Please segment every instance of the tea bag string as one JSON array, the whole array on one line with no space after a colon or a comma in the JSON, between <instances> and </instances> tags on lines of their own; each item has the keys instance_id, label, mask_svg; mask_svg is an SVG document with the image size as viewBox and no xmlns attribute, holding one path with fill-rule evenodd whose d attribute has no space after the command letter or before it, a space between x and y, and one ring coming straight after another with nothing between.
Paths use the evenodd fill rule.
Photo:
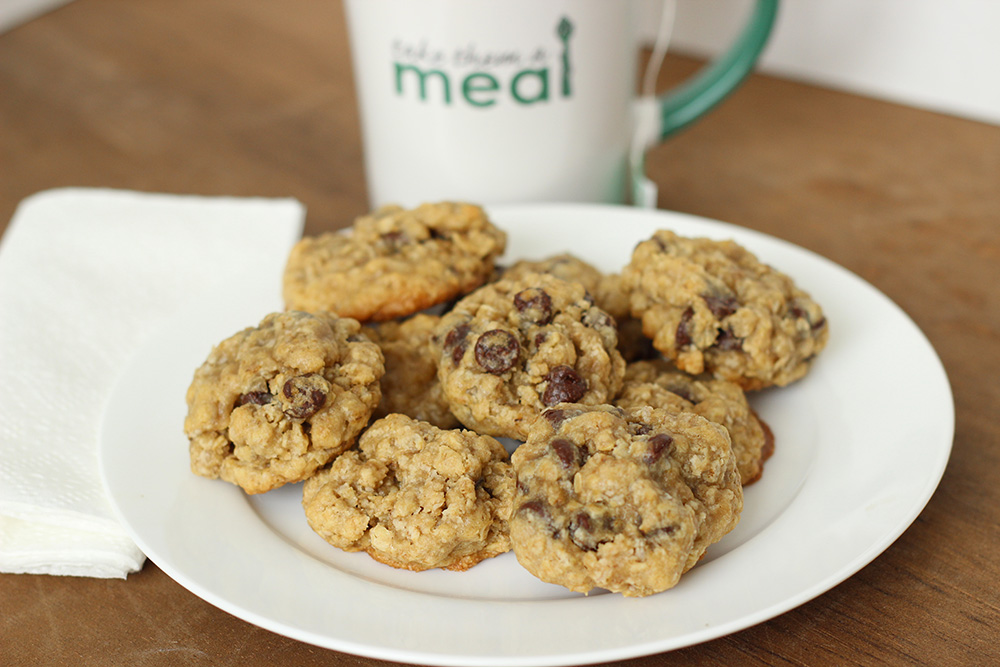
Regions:
<instances>
[{"instance_id":1,"label":"tea bag string","mask_svg":"<svg viewBox=\"0 0 1000 667\"><path fill-rule=\"evenodd\" d=\"M649 61L645 70L641 94L645 97L656 96L656 84L662 64L665 58L674 27L676 16L676 0L663 0L660 16L660 23Z\"/></svg>"},{"instance_id":2,"label":"tea bag string","mask_svg":"<svg viewBox=\"0 0 1000 667\"><path fill-rule=\"evenodd\" d=\"M646 67L640 98L636 101L633 133L629 155L630 203L641 208L655 208L657 204L658 186L648 178L645 172L645 153L648 148L657 143L660 137L661 118L655 88L661 65L665 58L675 22L676 8L676 0L663 0L661 7L660 23L649 61Z\"/></svg>"}]
</instances>

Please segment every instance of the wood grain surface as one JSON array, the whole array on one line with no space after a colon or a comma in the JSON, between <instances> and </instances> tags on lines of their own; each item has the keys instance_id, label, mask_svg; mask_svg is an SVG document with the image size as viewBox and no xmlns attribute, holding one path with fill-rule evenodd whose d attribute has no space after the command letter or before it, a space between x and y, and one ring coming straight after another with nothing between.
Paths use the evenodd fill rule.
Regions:
<instances>
[{"instance_id":1,"label":"wood grain surface","mask_svg":"<svg viewBox=\"0 0 1000 667\"><path fill-rule=\"evenodd\" d=\"M957 426L953 455L938 490L913 525L876 560L839 586L789 613L725 638L665 654L630 660L627 665L1000 665L1000 204L1000 128L774 78L755 76L711 116L649 154L648 171L660 187L659 207L725 220L780 237L824 255L871 282L907 311L941 355L954 389ZM367 208L359 132L342 8L336 0L79 0L0 36L0 230L23 198L50 187L93 186L180 193L297 197L308 206L307 234L343 226ZM254 627L199 600L150 564L126 581L0 574L0 665L381 665L385 663L317 648ZM672 56L659 81L664 88L688 75L698 63Z\"/></svg>"}]
</instances>

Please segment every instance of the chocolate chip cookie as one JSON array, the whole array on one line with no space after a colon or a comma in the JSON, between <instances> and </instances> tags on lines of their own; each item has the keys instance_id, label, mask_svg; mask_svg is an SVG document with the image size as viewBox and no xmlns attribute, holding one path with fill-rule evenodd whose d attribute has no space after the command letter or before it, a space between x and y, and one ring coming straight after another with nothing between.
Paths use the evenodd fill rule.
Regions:
<instances>
[{"instance_id":1,"label":"chocolate chip cookie","mask_svg":"<svg viewBox=\"0 0 1000 667\"><path fill-rule=\"evenodd\" d=\"M494 261L505 249L506 235L489 221L482 208L469 204L445 202L423 205L411 210L389 205L356 220L347 233L329 233L302 239L291 251L283 277L283 293L287 308L308 311L329 311L364 322L381 321L404 317L466 293L484 283L494 273Z\"/></svg>"},{"instance_id":2,"label":"chocolate chip cookie","mask_svg":"<svg viewBox=\"0 0 1000 667\"><path fill-rule=\"evenodd\" d=\"M444 429L453 428L460 424L450 411L437 375L437 356L432 341L433 334L440 321L439 317L421 313L402 321L391 321L363 328L364 333L381 347L385 360L385 374L381 380L382 398L373 415L378 419L393 413L401 413Z\"/></svg>"},{"instance_id":3,"label":"chocolate chip cookie","mask_svg":"<svg viewBox=\"0 0 1000 667\"><path fill-rule=\"evenodd\" d=\"M676 412L648 407L625 409L609 406L586 406L563 404L547 410L531 427L526 441L511 456L518 484L510 526L512 546L519 562L537 578L583 593L599 587L628 596L646 596L674 586L683 573L695 565L710 544L717 542L737 524L743 503L742 488L726 429L692 412Z\"/></svg>"},{"instance_id":4,"label":"chocolate chip cookie","mask_svg":"<svg viewBox=\"0 0 1000 667\"><path fill-rule=\"evenodd\" d=\"M742 389L736 383L708 378L697 378L677 370L667 362L659 360L633 362L627 365L624 385L614 404L623 408L650 407L693 412L725 427L729 433L741 480L744 486L757 481L762 474L764 461L773 453L774 443L770 430L751 408Z\"/></svg>"},{"instance_id":5,"label":"chocolate chip cookie","mask_svg":"<svg viewBox=\"0 0 1000 667\"><path fill-rule=\"evenodd\" d=\"M563 281L553 275L530 273L484 286L459 301L451 312L443 316L435 337L439 353L438 374L452 413L466 426L481 433L523 440L532 421L547 407L566 401L592 405L610 402L621 387L625 364L617 348L615 320L597 306L581 284Z\"/></svg>"},{"instance_id":6,"label":"chocolate chip cookie","mask_svg":"<svg viewBox=\"0 0 1000 667\"><path fill-rule=\"evenodd\" d=\"M363 336L359 322L327 313L310 314L294 311L267 315L258 326L245 329L217 345L195 373L186 395L188 410L183 427L189 440L191 470L201 476L226 480L251 493L262 493L287 483L301 481L353 444L380 399L379 381L385 369L379 347Z\"/></svg>"},{"instance_id":7,"label":"chocolate chip cookie","mask_svg":"<svg viewBox=\"0 0 1000 667\"><path fill-rule=\"evenodd\" d=\"M622 275L632 314L641 319L644 333L653 340L654 346L683 371L696 375L704 372L735 382L748 391L774 385L783 386L804 376L815 356L825 347L829 333L827 322L819 305L788 276L759 261L753 254L735 242L683 237L664 229L637 246Z\"/></svg>"},{"instance_id":8,"label":"chocolate chip cookie","mask_svg":"<svg viewBox=\"0 0 1000 667\"><path fill-rule=\"evenodd\" d=\"M330 544L348 551L365 551L375 559L393 567L417 571L435 568L465 570L485 559L504 553L510 549L508 525L514 492L514 476L504 447L493 438L462 430L443 430L396 413L373 423L360 438L357 447L339 456L329 466L304 484L302 502L309 525Z\"/></svg>"}]
</instances>

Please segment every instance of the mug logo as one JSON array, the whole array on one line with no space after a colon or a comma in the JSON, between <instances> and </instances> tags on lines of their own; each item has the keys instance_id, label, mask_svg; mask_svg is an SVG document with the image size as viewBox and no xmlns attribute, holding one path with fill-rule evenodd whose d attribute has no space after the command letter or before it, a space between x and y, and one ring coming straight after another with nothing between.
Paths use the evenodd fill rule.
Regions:
<instances>
[{"instance_id":1,"label":"mug logo","mask_svg":"<svg viewBox=\"0 0 1000 667\"><path fill-rule=\"evenodd\" d=\"M562 93L565 98L571 96L570 77L569 39L572 34L573 27L567 18L563 17L558 26L557 33L562 43Z\"/></svg>"},{"instance_id":2,"label":"mug logo","mask_svg":"<svg viewBox=\"0 0 1000 667\"><path fill-rule=\"evenodd\" d=\"M526 51L515 49L496 51L482 51L473 43L451 50L436 48L426 42L410 43L398 38L392 42L392 62L395 92L398 97L416 99L423 103L438 103L451 106L456 101L477 108L487 108L506 102L524 106L551 102L550 76L559 76L559 97L572 98L572 68L570 43L573 33L573 24L564 16L556 26L555 35L559 41L558 63L554 61L552 51L543 44Z\"/></svg>"}]
</instances>

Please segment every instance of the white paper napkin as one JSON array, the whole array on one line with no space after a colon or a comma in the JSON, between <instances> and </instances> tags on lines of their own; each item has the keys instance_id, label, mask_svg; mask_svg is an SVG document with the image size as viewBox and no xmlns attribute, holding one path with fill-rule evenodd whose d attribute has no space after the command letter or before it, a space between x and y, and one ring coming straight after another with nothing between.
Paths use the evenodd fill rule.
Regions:
<instances>
[{"instance_id":1,"label":"white paper napkin","mask_svg":"<svg viewBox=\"0 0 1000 667\"><path fill-rule=\"evenodd\" d=\"M303 205L292 199L243 199L166 195L107 190L63 189L40 193L22 202L0 244L0 571L122 578L141 567L145 558L119 524L105 494L98 469L98 433L106 401L118 377L144 340L182 306L236 289L254 289L280 303L280 278L288 251L301 234L304 217Z\"/></svg>"}]
</instances>

